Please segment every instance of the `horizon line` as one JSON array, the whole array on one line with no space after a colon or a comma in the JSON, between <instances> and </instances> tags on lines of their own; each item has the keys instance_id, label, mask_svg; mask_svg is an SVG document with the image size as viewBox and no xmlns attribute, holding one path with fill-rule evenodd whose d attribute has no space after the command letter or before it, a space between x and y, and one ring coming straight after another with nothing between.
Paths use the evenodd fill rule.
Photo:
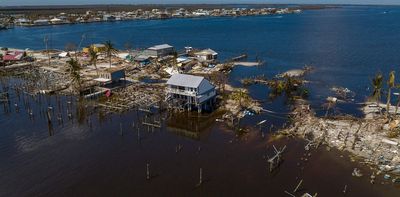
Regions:
<instances>
[{"instance_id":1,"label":"horizon line","mask_svg":"<svg viewBox=\"0 0 400 197\"><path fill-rule=\"evenodd\" d=\"M1 8L14 7L38 7L42 6L55 7L80 6L121 6L125 5L136 6L145 6L176 5L174 6L183 5L181 6L188 5L300 5L298 6L304 5L327 6L400 6L399 4L373 4L351 3L347 4L317 3L149 3L130 3L132 4L126 3L116 3L104 4L88 3L86 4L49 4L27 5L0 5Z\"/></svg>"}]
</instances>

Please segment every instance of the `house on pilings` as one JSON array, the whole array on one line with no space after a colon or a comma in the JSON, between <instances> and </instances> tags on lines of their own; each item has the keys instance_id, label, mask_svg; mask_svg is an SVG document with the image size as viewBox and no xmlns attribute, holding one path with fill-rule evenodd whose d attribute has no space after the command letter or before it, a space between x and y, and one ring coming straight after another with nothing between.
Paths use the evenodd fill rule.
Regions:
<instances>
[{"instance_id":1,"label":"house on pilings","mask_svg":"<svg viewBox=\"0 0 400 197\"><path fill-rule=\"evenodd\" d=\"M170 108L181 109L186 109L190 111L196 108L200 114L204 110L212 111L216 101L216 91L215 86L206 79L204 77L184 74L173 74L167 82L166 95L166 99L169 104Z\"/></svg>"}]
</instances>

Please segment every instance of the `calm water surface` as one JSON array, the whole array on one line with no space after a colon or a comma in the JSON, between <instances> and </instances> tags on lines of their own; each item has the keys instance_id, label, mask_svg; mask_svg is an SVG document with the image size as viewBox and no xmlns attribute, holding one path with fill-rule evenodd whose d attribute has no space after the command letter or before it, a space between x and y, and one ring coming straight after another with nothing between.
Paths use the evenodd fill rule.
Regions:
<instances>
[{"instance_id":1,"label":"calm water surface","mask_svg":"<svg viewBox=\"0 0 400 197\"><path fill-rule=\"evenodd\" d=\"M258 69L239 68L232 73L232 81L238 83L236 79L248 76L264 74L271 77L278 73L294 68L302 68L305 64L312 65L316 68L314 74L310 76L312 96L311 100L315 101L315 108L319 108L321 100L333 93L326 91L334 85L346 87L356 92L356 103L365 100L365 96L371 94L367 88L370 80L376 72L380 71L386 74L391 70L398 71L400 44L400 7L370 7L349 7L327 10L307 11L301 14L295 15L229 18L212 18L134 21L107 23L98 23L44 27L18 28L0 32L0 46L20 48L41 49L45 48L43 41L45 36L50 37L50 48L64 49L67 43L79 44L83 35L85 35L81 46L112 40L119 48L124 49L125 43L130 43L136 48L142 48L161 43L168 43L180 50L187 46L199 48L211 48L218 51L222 60L244 53L249 54L250 60L258 58L268 62L265 67ZM339 111L346 113L360 114L353 110L358 107L344 105ZM265 95L258 93L261 98L265 100ZM252 92L256 92L258 88L254 88Z\"/></svg>"},{"instance_id":2,"label":"calm water surface","mask_svg":"<svg viewBox=\"0 0 400 197\"><path fill-rule=\"evenodd\" d=\"M325 151L321 149L314 151L308 161L300 160L304 155L304 142L295 140L268 141L268 137L262 138L258 130L253 128L247 136L238 140L235 134L214 121L217 114L207 114L199 118L162 115L164 128L148 132L146 128L139 127L139 136L136 128L131 127L133 122L138 122L144 115L135 111L103 117L97 113L79 118L74 109L73 121L66 118L66 101L72 99L52 96L35 99L17 95L11 90L10 113L2 106L0 113L0 196L263 196L267 195L284 196L283 190L292 191L300 179L304 179L303 191L318 192L319 196L342 196L343 186L348 185L348 196L400 196L399 186L390 183L370 185L367 178L371 172L366 168L350 162L347 155L336 151ZM310 11L297 15L230 18L178 19L162 21L134 21L110 23L99 23L46 27L18 28L0 32L0 46L37 49L44 49L43 38L47 34L51 39L51 47L63 49L68 42L79 43L82 35L87 35L81 46L110 39L120 48L128 41L139 49L155 44L168 43L179 49L189 45L198 48L211 48L219 52L221 60L246 52L252 61L257 58L267 61L266 65L259 67L236 67L230 75L230 83L240 87L239 78L263 74L269 77L292 68L300 68L307 64L316 68L308 77L311 94L310 100L315 109L323 111L321 105L326 97L333 94L328 90L333 86L345 86L356 93L355 102L338 105L339 112L359 115L357 103L363 101L370 92L367 88L371 77L378 71L385 73L393 69L397 71L400 63L400 7L347 7L338 9ZM287 111L286 99L281 97L271 102L267 97L269 89L259 85L249 86L252 96L262 102L265 108L280 112ZM273 155L272 144L280 147L287 145L284 164L272 174L267 171L266 155ZM268 124L282 125L287 119L266 114L246 118L242 124L249 127L258 121L267 119ZM55 112L63 114L64 124L54 122L50 130L43 112L49 106L54 107ZM350 177L354 167L360 167L366 175L360 179ZM199 180L199 168L203 169L204 184L200 187L195 187ZM150 169L153 179L146 181L146 164L150 164ZM26 105L32 106L35 116L34 120L27 114ZM14 102L20 106L19 114L15 111ZM180 144L183 148L177 154L176 147ZM14 82L5 80L1 87ZM119 133L121 124L123 129L123 136ZM73 109L78 106L73 99Z\"/></svg>"}]
</instances>

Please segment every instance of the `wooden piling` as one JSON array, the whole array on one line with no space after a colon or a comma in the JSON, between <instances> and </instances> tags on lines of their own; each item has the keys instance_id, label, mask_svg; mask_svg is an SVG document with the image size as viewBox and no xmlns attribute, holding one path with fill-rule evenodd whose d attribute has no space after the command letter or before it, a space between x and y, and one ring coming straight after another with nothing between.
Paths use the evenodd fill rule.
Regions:
<instances>
[{"instance_id":1,"label":"wooden piling","mask_svg":"<svg viewBox=\"0 0 400 197\"><path fill-rule=\"evenodd\" d=\"M201 185L203 181L202 180L202 168L200 168L199 173L199 185Z\"/></svg>"},{"instance_id":2,"label":"wooden piling","mask_svg":"<svg viewBox=\"0 0 400 197\"><path fill-rule=\"evenodd\" d=\"M137 127L137 133L138 141L140 141L141 137L140 139L140 134L139 127Z\"/></svg>"},{"instance_id":3,"label":"wooden piling","mask_svg":"<svg viewBox=\"0 0 400 197\"><path fill-rule=\"evenodd\" d=\"M300 181L296 187L293 192L296 193L300 187L303 181L304 180L300 180Z\"/></svg>"},{"instance_id":4,"label":"wooden piling","mask_svg":"<svg viewBox=\"0 0 400 197\"><path fill-rule=\"evenodd\" d=\"M275 150L275 155L271 158L268 159L268 161L270 165L269 169L271 173L277 166L279 166L281 162L281 155L284 151L286 149L286 145L280 150L276 149L276 148L273 144L274 152Z\"/></svg>"},{"instance_id":5,"label":"wooden piling","mask_svg":"<svg viewBox=\"0 0 400 197\"><path fill-rule=\"evenodd\" d=\"M52 109L51 107L48 107L47 112L47 117L48 123L51 123L52 119L52 117L51 113Z\"/></svg>"},{"instance_id":6,"label":"wooden piling","mask_svg":"<svg viewBox=\"0 0 400 197\"><path fill-rule=\"evenodd\" d=\"M150 180L150 174L149 165L147 162L146 167L146 179L149 180Z\"/></svg>"}]
</instances>

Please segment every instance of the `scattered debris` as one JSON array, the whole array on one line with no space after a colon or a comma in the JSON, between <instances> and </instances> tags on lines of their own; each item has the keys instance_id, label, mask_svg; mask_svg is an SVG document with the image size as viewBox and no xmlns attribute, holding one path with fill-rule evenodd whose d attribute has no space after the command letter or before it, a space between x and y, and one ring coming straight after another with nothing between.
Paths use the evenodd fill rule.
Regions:
<instances>
[{"instance_id":1,"label":"scattered debris","mask_svg":"<svg viewBox=\"0 0 400 197\"><path fill-rule=\"evenodd\" d=\"M358 168L354 168L353 173L352 171L352 176L358 177L362 177L363 175L359 169Z\"/></svg>"},{"instance_id":2,"label":"scattered debris","mask_svg":"<svg viewBox=\"0 0 400 197\"><path fill-rule=\"evenodd\" d=\"M330 90L335 93L336 97L342 100L346 100L351 99L355 97L355 93L348 89L349 88L339 87L332 87Z\"/></svg>"},{"instance_id":3,"label":"scattered debris","mask_svg":"<svg viewBox=\"0 0 400 197\"><path fill-rule=\"evenodd\" d=\"M396 167L400 165L399 149L400 137L388 138L388 133L390 128L388 120L383 115L377 116L373 119L365 119L348 116L322 117L316 117L314 112L310 108L309 104L303 100L296 100L292 116L293 124L285 129L281 130L282 134L296 135L311 141L310 144L325 144L329 147L334 147L340 150L345 150L363 159L366 164L378 167L381 171L389 173L400 172L400 168ZM357 176L361 174L358 169L354 169L353 175Z\"/></svg>"}]
</instances>

